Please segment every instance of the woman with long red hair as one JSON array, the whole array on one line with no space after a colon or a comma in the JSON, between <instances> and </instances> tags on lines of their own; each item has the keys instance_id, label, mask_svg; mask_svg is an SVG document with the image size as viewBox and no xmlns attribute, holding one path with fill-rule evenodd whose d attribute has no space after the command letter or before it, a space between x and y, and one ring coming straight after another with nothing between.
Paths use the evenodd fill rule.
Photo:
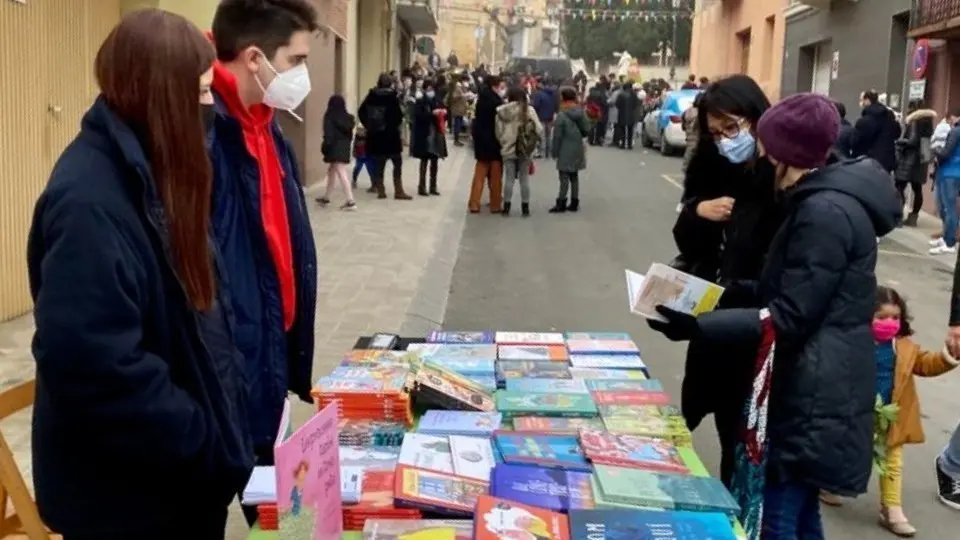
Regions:
<instances>
[{"instance_id":1,"label":"woman with long red hair","mask_svg":"<svg viewBox=\"0 0 960 540\"><path fill-rule=\"evenodd\" d=\"M28 259L37 331L32 345L38 369L33 427L33 471L38 507L47 524L66 539L156 539L172 537L223 538L228 506L252 469L252 446L245 420L243 366L234 345L231 307L221 288L216 253L210 240L211 171L205 148L204 104L211 104L213 47L198 29L182 17L159 10L144 10L127 15L100 46L94 69L102 93L84 117L77 136L60 157L37 204L28 243Z\"/></svg>"}]
</instances>

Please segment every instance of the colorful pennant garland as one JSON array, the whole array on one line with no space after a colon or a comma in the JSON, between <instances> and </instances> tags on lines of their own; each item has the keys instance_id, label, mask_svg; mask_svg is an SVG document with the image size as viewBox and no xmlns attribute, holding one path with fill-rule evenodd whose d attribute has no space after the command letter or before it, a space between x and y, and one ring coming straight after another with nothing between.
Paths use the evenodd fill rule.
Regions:
<instances>
[{"instance_id":1,"label":"colorful pennant garland","mask_svg":"<svg viewBox=\"0 0 960 540\"><path fill-rule=\"evenodd\" d=\"M686 12L655 10L622 10L600 9L556 8L556 13L563 16L586 20L605 21L637 20L650 21L668 21L674 19L681 20L690 18L690 14Z\"/></svg>"}]
</instances>

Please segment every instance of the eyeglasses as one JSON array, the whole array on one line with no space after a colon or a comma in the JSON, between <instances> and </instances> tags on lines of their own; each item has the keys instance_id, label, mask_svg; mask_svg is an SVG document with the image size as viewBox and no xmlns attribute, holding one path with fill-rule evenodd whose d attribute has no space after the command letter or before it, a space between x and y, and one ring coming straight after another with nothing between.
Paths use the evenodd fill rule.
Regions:
<instances>
[{"instance_id":1,"label":"eyeglasses","mask_svg":"<svg viewBox=\"0 0 960 540\"><path fill-rule=\"evenodd\" d=\"M721 138L732 139L737 137L741 132L746 121L742 118L736 119L731 119L719 130L710 129L709 132L712 137L716 140L720 140Z\"/></svg>"}]
</instances>

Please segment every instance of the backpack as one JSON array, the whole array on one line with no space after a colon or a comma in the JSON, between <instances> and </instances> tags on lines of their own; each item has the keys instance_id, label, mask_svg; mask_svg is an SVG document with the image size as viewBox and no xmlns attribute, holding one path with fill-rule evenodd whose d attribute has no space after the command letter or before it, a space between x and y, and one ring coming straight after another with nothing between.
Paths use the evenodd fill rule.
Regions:
<instances>
[{"instance_id":1,"label":"backpack","mask_svg":"<svg viewBox=\"0 0 960 540\"><path fill-rule=\"evenodd\" d=\"M534 154L538 147L540 142L538 137L532 120L527 117L527 121L520 124L517 131L517 137L515 147L516 155L522 157L528 157Z\"/></svg>"},{"instance_id":2,"label":"backpack","mask_svg":"<svg viewBox=\"0 0 960 540\"><path fill-rule=\"evenodd\" d=\"M386 107L382 106L372 106L368 108L366 123L363 127L369 132L381 132L386 131Z\"/></svg>"}]
</instances>

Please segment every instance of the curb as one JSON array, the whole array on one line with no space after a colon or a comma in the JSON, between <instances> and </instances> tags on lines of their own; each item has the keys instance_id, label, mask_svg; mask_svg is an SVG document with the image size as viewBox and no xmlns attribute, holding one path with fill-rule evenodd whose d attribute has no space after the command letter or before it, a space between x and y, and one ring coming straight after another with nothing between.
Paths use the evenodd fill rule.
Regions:
<instances>
[{"instance_id":1,"label":"curb","mask_svg":"<svg viewBox=\"0 0 960 540\"><path fill-rule=\"evenodd\" d=\"M448 301L452 276L459 254L460 243L465 226L467 215L466 203L471 185L470 178L461 177L461 171L466 163L472 160L472 149L465 147L451 155L450 173L455 179L456 183L451 195L451 199L440 224L440 231L434 244L433 253L418 282L416 291L398 331L400 336L425 336L442 325Z\"/></svg>"},{"instance_id":2,"label":"curb","mask_svg":"<svg viewBox=\"0 0 960 540\"><path fill-rule=\"evenodd\" d=\"M908 227L901 227L895 229L884 237L889 239L921 255L927 255L930 248L929 243L930 237L920 229ZM957 262L957 256L951 255L949 256L928 256L929 260L951 270L953 270ZM929 220L939 222L939 219L925 212L921 212L921 219L925 221Z\"/></svg>"}]
</instances>

